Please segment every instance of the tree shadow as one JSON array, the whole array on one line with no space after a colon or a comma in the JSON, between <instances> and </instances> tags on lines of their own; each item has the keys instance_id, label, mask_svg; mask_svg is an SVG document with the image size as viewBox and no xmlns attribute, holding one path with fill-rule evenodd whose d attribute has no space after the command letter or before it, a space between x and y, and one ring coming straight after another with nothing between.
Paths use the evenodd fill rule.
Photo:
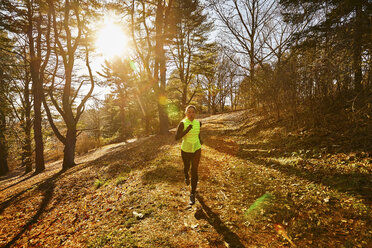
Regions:
<instances>
[{"instance_id":1,"label":"tree shadow","mask_svg":"<svg viewBox=\"0 0 372 248\"><path fill-rule=\"evenodd\" d=\"M170 165L163 165L165 166L158 167L145 173L142 178L142 179L145 183L157 183L162 182L177 183L182 181L183 170L182 172L182 170Z\"/></svg>"},{"instance_id":2,"label":"tree shadow","mask_svg":"<svg viewBox=\"0 0 372 248\"><path fill-rule=\"evenodd\" d=\"M123 148L116 147L111 149L104 155L93 161L91 161L84 166L84 168L89 167L93 167L98 168L106 166L107 170L104 173L106 177L111 178L116 176L121 173L123 169L126 170L135 170L143 168L143 166L148 166L148 163L143 163L144 161L148 162L154 159L162 152L161 150L164 145L168 145L173 142L175 142L172 135L156 135L140 139L136 142L128 143L130 145ZM132 159L132 161L127 161Z\"/></svg>"},{"instance_id":3,"label":"tree shadow","mask_svg":"<svg viewBox=\"0 0 372 248\"><path fill-rule=\"evenodd\" d=\"M128 146L124 144L108 149L105 154L93 160L85 162L79 163L63 173L63 177L67 177L85 170L94 170L96 173L96 178L98 177L103 180L108 179L112 179L124 173L128 173L134 170L140 169L144 166L148 166L142 161L150 161L158 155L162 146L169 143L169 136L152 136L141 139L136 142L131 142ZM136 162L128 165L127 160L136 159L140 157L139 163ZM59 202L63 199L64 195L59 194L55 200L55 202ZM147 152L150 148L152 150L151 154Z\"/></svg>"},{"instance_id":4,"label":"tree shadow","mask_svg":"<svg viewBox=\"0 0 372 248\"><path fill-rule=\"evenodd\" d=\"M197 210L195 214L195 218L198 219L204 219L215 229L218 234L222 235L225 242L228 243L229 247L240 248L244 248L244 246L241 242L239 236L230 230L221 220L218 215L211 210L206 204L203 198L198 193L196 197L197 199L201 205L202 209Z\"/></svg>"},{"instance_id":5,"label":"tree shadow","mask_svg":"<svg viewBox=\"0 0 372 248\"><path fill-rule=\"evenodd\" d=\"M35 224L36 224L50 202L53 196L56 181L63 175L63 177L67 177L88 168L94 168L94 170L98 170L102 167L108 167L108 170L105 170L104 174L109 178L113 177L121 173L123 166L122 166L125 161L132 158L137 158L137 154L140 153L145 157L141 157L141 161L155 158L158 154L163 145L171 143L169 141L170 137L161 137L158 136L147 139L142 139L138 142L128 143L130 146L109 148L106 154L94 160L78 164L67 170L61 170L43 181L32 185L32 188L36 186L36 190L42 191L43 197L37 211L32 218L28 220L26 224L22 228L4 247L12 247L21 237L28 230ZM17 198L21 196L31 188L28 188L11 196L5 201L0 204L0 214L9 206L17 201ZM179 179L172 178L176 170L178 174L177 168L163 168L171 173L165 178L168 180L174 181ZM142 163L134 163L133 166L139 166L130 169L139 169L142 165ZM35 175L33 174L21 180L24 181ZM147 155L147 150L152 149L151 155ZM19 184L21 182L16 182L12 186ZM163 172L162 171L158 171L159 175ZM61 199L56 199L57 203ZM140 146L141 150L137 150Z\"/></svg>"},{"instance_id":6,"label":"tree shadow","mask_svg":"<svg viewBox=\"0 0 372 248\"><path fill-rule=\"evenodd\" d=\"M24 170L26 169L22 168L18 168L18 169L13 170L9 172L5 175L0 177L0 182L3 181L19 176L23 176L24 174Z\"/></svg>"},{"instance_id":7,"label":"tree shadow","mask_svg":"<svg viewBox=\"0 0 372 248\"><path fill-rule=\"evenodd\" d=\"M308 167L313 169L309 169L304 167L301 168L292 166L286 166L273 161L272 162L257 158L250 158L247 160L255 164L264 166L281 172L291 176L295 176L306 180L332 188L340 192L346 193L365 200L368 204L372 203L372 194L370 189L372 188L372 175L363 174L359 173L335 173L325 169L327 168L322 168L318 165L313 164L308 161L306 163Z\"/></svg>"},{"instance_id":8,"label":"tree shadow","mask_svg":"<svg viewBox=\"0 0 372 248\"><path fill-rule=\"evenodd\" d=\"M279 162L272 159L275 158L281 157L286 158L290 158L292 153L290 149L282 148L277 149L280 140L257 144L245 144L235 145L230 142L232 141L223 142L223 138L212 137L204 143L207 145L220 152L235 156L250 162L254 164L264 166L281 172L291 176L295 176L312 182L317 184L321 184L329 187L341 192L350 194L363 199L368 202L372 202L372 195L370 191L372 187L372 175L364 174L356 172L354 173L343 173L342 170L331 170L323 164L315 164L310 161L305 159L303 163L286 165L278 163ZM285 144L288 140L282 139L281 143ZM299 146L296 152L303 147ZM235 150L231 148L235 146Z\"/></svg>"},{"instance_id":9,"label":"tree shadow","mask_svg":"<svg viewBox=\"0 0 372 248\"><path fill-rule=\"evenodd\" d=\"M6 200L0 204L0 215L13 201L13 200L24 194L25 192L29 191L30 187L29 187L13 195L12 195ZM35 187L36 186L39 188L46 182L53 179L57 175L62 174L64 171L61 170L60 172L53 175L47 179L43 182L39 182L32 185L31 187ZM33 173L16 183L12 184L13 185L8 186L0 191L0 192L6 189L16 185L33 177L39 174L40 173Z\"/></svg>"},{"instance_id":10,"label":"tree shadow","mask_svg":"<svg viewBox=\"0 0 372 248\"><path fill-rule=\"evenodd\" d=\"M26 189L22 191L14 195L13 195L8 199L0 204L0 214L9 206L12 201L23 194L29 190L30 189Z\"/></svg>"},{"instance_id":11,"label":"tree shadow","mask_svg":"<svg viewBox=\"0 0 372 248\"><path fill-rule=\"evenodd\" d=\"M61 171L49 178L38 186L38 189L44 191L43 195L44 195L43 199L36 214L23 226L22 230L5 245L4 248L6 248L10 247L15 244L15 243L22 235L24 233L28 230L29 230L32 225L36 223L40 217L44 212L53 195L55 184L56 179L64 172L62 171ZM20 195L24 192L22 192L16 195ZM13 195L12 200L14 197Z\"/></svg>"},{"instance_id":12,"label":"tree shadow","mask_svg":"<svg viewBox=\"0 0 372 248\"><path fill-rule=\"evenodd\" d=\"M31 173L31 174L22 179L15 183L7 186L1 189L0 192L1 192L16 185L18 185L18 184L23 182L35 176L36 175L35 173Z\"/></svg>"}]
</instances>

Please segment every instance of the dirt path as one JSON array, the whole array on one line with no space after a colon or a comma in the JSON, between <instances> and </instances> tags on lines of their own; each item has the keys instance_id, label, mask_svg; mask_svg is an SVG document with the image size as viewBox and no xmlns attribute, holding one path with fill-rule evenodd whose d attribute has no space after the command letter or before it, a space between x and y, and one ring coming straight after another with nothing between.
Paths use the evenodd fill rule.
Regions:
<instances>
[{"instance_id":1,"label":"dirt path","mask_svg":"<svg viewBox=\"0 0 372 248\"><path fill-rule=\"evenodd\" d=\"M0 245L7 247L174 247L290 247L290 241L283 236L285 232L298 247L370 247L372 233L368 189L371 184L370 168L364 162L369 159L354 161L358 166L348 171L344 168L341 174L335 164L329 162L329 171L323 168L327 158L315 160L287 154L291 151L275 137L281 128L263 128L262 118L248 113L238 112L210 117L203 120L204 143L199 171L197 203L193 207L188 207L189 188L184 185L182 166L178 143L174 141L173 135L151 137L127 145L119 144L113 147L106 147L81 159L77 166L65 173L58 173L58 164L50 167L44 177L28 179L20 182L21 178L8 179L1 187L2 202L0 206ZM339 183L346 178L350 179L347 173L357 175L355 185L346 188Z\"/></svg>"},{"instance_id":2,"label":"dirt path","mask_svg":"<svg viewBox=\"0 0 372 248\"><path fill-rule=\"evenodd\" d=\"M46 168L44 172L40 174L35 175L31 172L24 175L22 168L17 170L10 173L6 176L0 178L0 202L6 201L10 197L20 194L22 192L26 191L32 187L38 185L42 182L52 177L57 174L61 170L62 166L62 159L57 161L51 162L46 164ZM136 142L141 142L142 140L133 139L126 142L109 145L95 150L81 156L77 156L75 161L77 165L82 164L89 163L103 156L108 153L112 152L119 149L120 150L125 149L136 144Z\"/></svg>"}]
</instances>

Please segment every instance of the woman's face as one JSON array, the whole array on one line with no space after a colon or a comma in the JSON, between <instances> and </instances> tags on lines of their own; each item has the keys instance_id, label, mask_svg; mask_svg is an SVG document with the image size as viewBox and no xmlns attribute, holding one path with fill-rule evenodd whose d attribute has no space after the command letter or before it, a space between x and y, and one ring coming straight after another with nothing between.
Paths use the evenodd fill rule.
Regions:
<instances>
[{"instance_id":1,"label":"woman's face","mask_svg":"<svg viewBox=\"0 0 372 248\"><path fill-rule=\"evenodd\" d=\"M195 109L191 107L187 109L186 113L186 117L190 120L192 120L190 121L194 120L196 113Z\"/></svg>"}]
</instances>

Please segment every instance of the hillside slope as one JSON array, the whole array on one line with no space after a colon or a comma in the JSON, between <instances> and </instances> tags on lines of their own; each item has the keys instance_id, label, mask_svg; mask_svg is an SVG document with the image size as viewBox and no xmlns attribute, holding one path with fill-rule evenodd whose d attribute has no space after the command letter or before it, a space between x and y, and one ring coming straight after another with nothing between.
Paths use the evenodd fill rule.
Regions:
<instances>
[{"instance_id":1,"label":"hillside slope","mask_svg":"<svg viewBox=\"0 0 372 248\"><path fill-rule=\"evenodd\" d=\"M4 247L211 247L290 247L292 242L299 247L370 247L372 243L371 201L372 171L370 154L365 152L349 153L332 152L315 145L310 150L308 144L275 123L271 123L253 112L240 112L218 115L203 119L203 132L204 142L199 170L199 182L196 206L188 206L189 189L184 185L182 164L179 147L172 134L165 136L154 136L128 144L123 143L101 149L80 159L78 165L66 172L58 172L58 164L49 167L46 172L36 177L15 177L0 181L0 227L0 245Z\"/></svg>"}]
</instances>

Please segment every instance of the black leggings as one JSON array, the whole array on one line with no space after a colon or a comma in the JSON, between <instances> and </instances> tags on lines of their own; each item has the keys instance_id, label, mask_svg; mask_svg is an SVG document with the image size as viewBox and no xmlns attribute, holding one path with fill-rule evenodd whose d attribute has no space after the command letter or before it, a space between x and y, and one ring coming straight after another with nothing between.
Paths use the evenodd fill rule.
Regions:
<instances>
[{"instance_id":1,"label":"black leggings","mask_svg":"<svg viewBox=\"0 0 372 248\"><path fill-rule=\"evenodd\" d=\"M198 167L201 155L201 149L199 149L193 153L191 153L185 152L181 150L181 154L184 165L184 170L185 178L187 179L189 178L189 174L190 166L191 164L191 193L194 194L196 190L198 179Z\"/></svg>"}]
</instances>

